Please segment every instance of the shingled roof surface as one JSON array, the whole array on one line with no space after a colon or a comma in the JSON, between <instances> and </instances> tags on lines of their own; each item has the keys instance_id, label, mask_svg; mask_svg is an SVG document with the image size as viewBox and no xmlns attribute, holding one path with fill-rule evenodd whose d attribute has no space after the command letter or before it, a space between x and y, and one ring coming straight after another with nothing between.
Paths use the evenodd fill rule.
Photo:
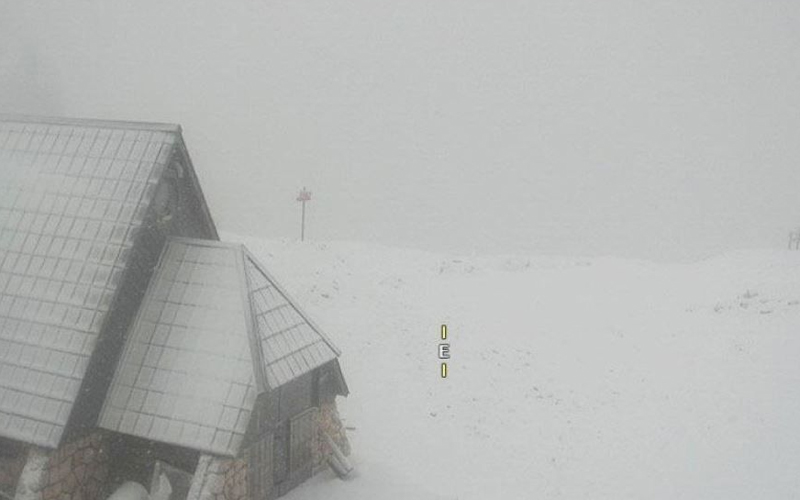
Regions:
<instances>
[{"instance_id":1,"label":"shingled roof surface","mask_svg":"<svg viewBox=\"0 0 800 500\"><path fill-rule=\"evenodd\" d=\"M232 456L238 453L258 393L283 384L335 358L339 352L300 311L254 258L240 245L175 237L169 240L129 336L100 417L99 425L104 428L145 438L219 454Z\"/></svg>"},{"instance_id":2,"label":"shingled roof surface","mask_svg":"<svg viewBox=\"0 0 800 500\"><path fill-rule=\"evenodd\" d=\"M89 121L32 119L0 116L0 436L56 448L77 395L99 332L117 289L136 230L141 225L155 187L180 135L178 126Z\"/></svg>"}]
</instances>

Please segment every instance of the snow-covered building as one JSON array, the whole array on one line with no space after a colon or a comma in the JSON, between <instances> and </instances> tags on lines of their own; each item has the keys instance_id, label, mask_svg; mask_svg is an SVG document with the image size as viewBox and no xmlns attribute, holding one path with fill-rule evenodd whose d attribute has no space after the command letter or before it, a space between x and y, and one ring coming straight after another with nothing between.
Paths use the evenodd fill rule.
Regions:
<instances>
[{"instance_id":1,"label":"snow-covered building","mask_svg":"<svg viewBox=\"0 0 800 500\"><path fill-rule=\"evenodd\" d=\"M173 480L173 498L259 499L279 496L320 469L333 449L349 447L335 408L335 396L348 394L338 362L339 351L257 260L241 245L220 242L178 125L0 116L0 494L23 500L97 500L130 479L148 486L160 470Z\"/></svg>"}]
</instances>

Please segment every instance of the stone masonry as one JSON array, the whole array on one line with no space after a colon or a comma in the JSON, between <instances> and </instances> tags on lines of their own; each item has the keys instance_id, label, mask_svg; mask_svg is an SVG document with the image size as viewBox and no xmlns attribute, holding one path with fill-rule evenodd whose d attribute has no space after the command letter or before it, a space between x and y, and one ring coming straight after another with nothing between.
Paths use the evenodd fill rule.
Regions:
<instances>
[{"instance_id":1,"label":"stone masonry","mask_svg":"<svg viewBox=\"0 0 800 500\"><path fill-rule=\"evenodd\" d=\"M194 476L187 500L244 500L248 499L247 462L243 459L235 459L216 457L204 454L200 459Z\"/></svg>"},{"instance_id":2,"label":"stone masonry","mask_svg":"<svg viewBox=\"0 0 800 500\"><path fill-rule=\"evenodd\" d=\"M41 500L42 496L42 492L47 483L47 476L49 456L50 452L42 448L33 446L28 449L27 459L18 481L15 496L15 500Z\"/></svg>"},{"instance_id":3,"label":"stone masonry","mask_svg":"<svg viewBox=\"0 0 800 500\"><path fill-rule=\"evenodd\" d=\"M332 451L324 438L327 433L332 439L345 455L349 455L351 450L349 441L346 435L346 430L339 415L336 404L332 402L320 404L319 410L316 415L317 420L316 425L317 432L313 441L313 466L315 471L325 467L327 459L331 455Z\"/></svg>"},{"instance_id":4,"label":"stone masonry","mask_svg":"<svg viewBox=\"0 0 800 500\"><path fill-rule=\"evenodd\" d=\"M37 448L31 448L28 459L17 487L16 500L100 500L105 493L104 488L108 474L109 458L107 452L108 441L106 435L99 430L62 446L58 450L50 452Z\"/></svg>"}]
</instances>

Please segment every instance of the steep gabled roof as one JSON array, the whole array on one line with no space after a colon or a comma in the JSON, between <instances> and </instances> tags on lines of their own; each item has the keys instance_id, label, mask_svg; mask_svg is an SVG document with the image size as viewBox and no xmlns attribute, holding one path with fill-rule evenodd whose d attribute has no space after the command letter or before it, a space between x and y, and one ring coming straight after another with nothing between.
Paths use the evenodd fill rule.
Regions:
<instances>
[{"instance_id":1,"label":"steep gabled roof","mask_svg":"<svg viewBox=\"0 0 800 500\"><path fill-rule=\"evenodd\" d=\"M336 358L338 351L306 317L256 260L241 245L174 237L168 241L131 331L98 423L102 428L223 455L236 455L239 451L257 394L276 388Z\"/></svg>"},{"instance_id":2,"label":"steep gabled roof","mask_svg":"<svg viewBox=\"0 0 800 500\"><path fill-rule=\"evenodd\" d=\"M93 349L115 295L133 243L159 179L177 144L182 144L179 126L171 125L0 116L0 436L56 448L79 391Z\"/></svg>"},{"instance_id":3,"label":"steep gabled roof","mask_svg":"<svg viewBox=\"0 0 800 500\"><path fill-rule=\"evenodd\" d=\"M247 251L245 258L245 268L248 281L249 296L255 324L255 335L264 369L265 384L269 389L273 389L337 357L340 353L338 349L324 334L297 306L287 293L254 257Z\"/></svg>"}]
</instances>

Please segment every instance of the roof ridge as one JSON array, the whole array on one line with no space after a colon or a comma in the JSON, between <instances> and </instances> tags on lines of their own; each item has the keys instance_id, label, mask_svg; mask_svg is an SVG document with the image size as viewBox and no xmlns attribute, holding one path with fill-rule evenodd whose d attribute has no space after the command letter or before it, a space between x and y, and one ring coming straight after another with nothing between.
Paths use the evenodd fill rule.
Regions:
<instances>
[{"instance_id":1,"label":"roof ridge","mask_svg":"<svg viewBox=\"0 0 800 500\"><path fill-rule=\"evenodd\" d=\"M181 133L183 128L178 124L155 122L125 121L110 120L91 118L75 118L48 116L43 116L20 114L10 114L0 113L0 122L34 123L39 124L65 125L113 128L136 130L154 130L177 133Z\"/></svg>"},{"instance_id":2,"label":"roof ridge","mask_svg":"<svg viewBox=\"0 0 800 500\"><path fill-rule=\"evenodd\" d=\"M266 376L265 367L257 325L255 323L254 307L252 301L252 285L246 269L246 262L247 256L243 245L239 245L237 253L237 271L239 274L239 279L243 280L244 290L241 290L242 297L244 318L246 326L251 357L253 365L253 375L256 382L257 393L260 394L268 391L270 387Z\"/></svg>"}]
</instances>

